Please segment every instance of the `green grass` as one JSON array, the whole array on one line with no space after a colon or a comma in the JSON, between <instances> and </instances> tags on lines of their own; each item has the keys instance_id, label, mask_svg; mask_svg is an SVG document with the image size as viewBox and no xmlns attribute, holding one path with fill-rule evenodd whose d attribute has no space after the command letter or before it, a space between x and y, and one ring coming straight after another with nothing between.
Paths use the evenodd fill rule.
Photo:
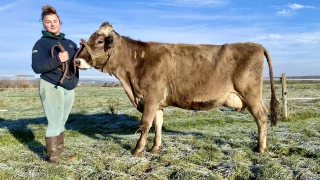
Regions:
<instances>
[{"instance_id":1,"label":"green grass","mask_svg":"<svg viewBox=\"0 0 320 180\"><path fill-rule=\"evenodd\" d=\"M131 154L140 135L139 128L141 113L134 109L122 88L105 88L97 86L89 86L84 84L76 89L76 97L72 112L66 125L66 150L77 155L77 160L70 160L62 159L60 165L56 166L49 164L46 159L44 135L46 127L46 122L38 95L37 89L16 90L4 89L0 90L0 109L7 109L7 112L0 112L0 179L184 179L304 179L320 177L320 100L307 100L289 101L289 117L283 120L275 127L268 127L268 150L265 154L256 153L257 127L252 117L248 111L236 112L231 109L225 108L213 109L209 111L190 111L172 107L164 109L163 146L159 154L152 154L145 151L141 157L133 157ZM320 91L317 84L289 84L288 91L292 97L319 97ZM152 147L154 131L152 128L147 139L147 150ZM270 90L268 85L264 85L264 100L270 96ZM277 84L277 94L279 101L281 96L281 87Z\"/></svg>"}]
</instances>

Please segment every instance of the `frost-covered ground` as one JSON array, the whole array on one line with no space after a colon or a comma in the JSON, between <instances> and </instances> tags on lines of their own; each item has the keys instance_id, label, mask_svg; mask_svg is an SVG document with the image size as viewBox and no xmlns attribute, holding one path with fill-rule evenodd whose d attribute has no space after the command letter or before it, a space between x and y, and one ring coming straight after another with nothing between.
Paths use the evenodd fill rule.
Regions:
<instances>
[{"instance_id":1,"label":"frost-covered ground","mask_svg":"<svg viewBox=\"0 0 320 180\"><path fill-rule=\"evenodd\" d=\"M76 89L76 99L72 113L67 124L66 139L66 149L77 155L77 160L70 161L63 159L60 165L56 166L46 163L44 135L46 124L43 111L36 90L15 91L2 90L0 94L1 100L0 107L9 111L0 112L0 179L320 179L320 100L309 100L289 101L289 120L281 121L277 127L268 127L268 152L260 154L255 151L257 135L257 127L252 117L247 111L237 112L227 108L219 108L204 112L188 111L171 107L164 110L163 145L160 154L152 154L146 151L141 157L133 157L131 153L140 134L138 130L141 114L131 105L122 88L80 87ZM316 85L299 85L288 87L289 97L317 97L320 93L320 87ZM151 149L154 130L151 130L148 137L147 150ZM271 96L267 86L264 91L264 98ZM277 94L280 101L281 93L278 86ZM114 115L110 111L114 109Z\"/></svg>"}]
</instances>

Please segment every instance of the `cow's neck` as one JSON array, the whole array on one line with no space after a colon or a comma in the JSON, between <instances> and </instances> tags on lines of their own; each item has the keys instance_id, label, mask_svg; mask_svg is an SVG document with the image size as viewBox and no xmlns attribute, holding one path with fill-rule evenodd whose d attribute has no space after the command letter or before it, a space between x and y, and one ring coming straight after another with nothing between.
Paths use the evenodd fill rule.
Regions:
<instances>
[{"instance_id":1,"label":"cow's neck","mask_svg":"<svg viewBox=\"0 0 320 180\"><path fill-rule=\"evenodd\" d=\"M140 109L138 101L137 103L137 98L140 98L140 89L138 85L138 79L133 78L137 76L135 70L139 64L140 61L144 59L145 53L145 48L142 46L145 46L144 42L136 41L130 39L125 37L120 37L116 40L113 54L110 58L110 69L105 68L109 73L114 75L118 78L125 90L130 100L139 111Z\"/></svg>"},{"instance_id":2,"label":"cow's neck","mask_svg":"<svg viewBox=\"0 0 320 180\"><path fill-rule=\"evenodd\" d=\"M136 41L126 37L117 36L119 37L115 38L114 39L114 43L113 52L110 58L106 64L103 69L103 72L107 72L110 74L116 75L122 71L131 72L129 73L134 73L135 69L135 68L143 58L145 55L144 47L145 43L140 41Z\"/></svg>"}]
</instances>

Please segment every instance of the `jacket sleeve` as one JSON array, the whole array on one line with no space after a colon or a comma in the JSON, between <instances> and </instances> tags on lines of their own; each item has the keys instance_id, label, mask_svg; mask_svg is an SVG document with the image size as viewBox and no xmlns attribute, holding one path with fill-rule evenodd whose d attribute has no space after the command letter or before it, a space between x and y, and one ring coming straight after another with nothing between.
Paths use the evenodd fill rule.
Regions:
<instances>
[{"instance_id":1,"label":"jacket sleeve","mask_svg":"<svg viewBox=\"0 0 320 180\"><path fill-rule=\"evenodd\" d=\"M42 41L37 41L32 50L32 68L33 70L36 74L40 74L45 73L58 68L58 67L62 65L61 61L59 60L58 56L53 56L55 57L50 58L48 51L41 42Z\"/></svg>"}]
</instances>

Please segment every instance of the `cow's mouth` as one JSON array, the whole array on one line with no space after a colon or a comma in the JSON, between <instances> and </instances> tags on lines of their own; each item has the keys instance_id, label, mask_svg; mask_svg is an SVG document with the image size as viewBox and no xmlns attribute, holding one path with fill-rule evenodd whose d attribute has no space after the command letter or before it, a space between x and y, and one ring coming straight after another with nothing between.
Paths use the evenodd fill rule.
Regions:
<instances>
[{"instance_id":1,"label":"cow's mouth","mask_svg":"<svg viewBox=\"0 0 320 180\"><path fill-rule=\"evenodd\" d=\"M75 62L77 67L78 67L78 68L83 70L92 68L93 67L84 60L85 59L80 58L76 58Z\"/></svg>"}]
</instances>

